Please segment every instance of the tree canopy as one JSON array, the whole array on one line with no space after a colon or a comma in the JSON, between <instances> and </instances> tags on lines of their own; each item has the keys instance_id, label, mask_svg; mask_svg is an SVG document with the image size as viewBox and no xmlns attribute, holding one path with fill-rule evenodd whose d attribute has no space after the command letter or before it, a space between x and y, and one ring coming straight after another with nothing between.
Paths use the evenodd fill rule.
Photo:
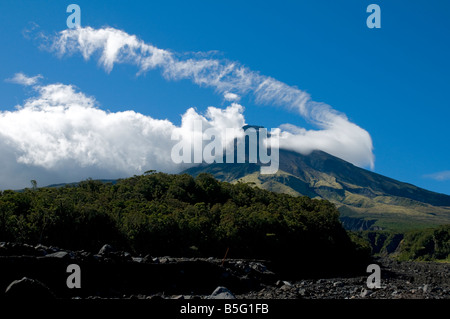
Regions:
<instances>
[{"instance_id":1,"label":"tree canopy","mask_svg":"<svg viewBox=\"0 0 450 319\"><path fill-rule=\"evenodd\" d=\"M92 180L57 188L37 188L35 182L32 189L26 189L22 192L4 191L0 194L0 240L24 242L58 246L72 249L96 251L105 243L140 254L183 256L209 256L222 257L228 248L230 257L249 258L263 258L271 260L291 260L300 265L312 260L324 261L337 258L353 260L367 254L367 248L352 241L340 223L338 209L329 201L276 193L264 190L245 183L232 184L218 181L210 175L203 173L194 178L188 174L174 175L150 171L142 175L120 180L116 184Z\"/></svg>"}]
</instances>

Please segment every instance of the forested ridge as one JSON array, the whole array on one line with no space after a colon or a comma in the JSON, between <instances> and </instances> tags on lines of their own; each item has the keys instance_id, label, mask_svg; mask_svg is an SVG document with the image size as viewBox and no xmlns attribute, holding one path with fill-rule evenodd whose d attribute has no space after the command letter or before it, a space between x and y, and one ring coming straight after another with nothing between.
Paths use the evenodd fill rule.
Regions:
<instances>
[{"instance_id":1,"label":"forested ridge","mask_svg":"<svg viewBox=\"0 0 450 319\"><path fill-rule=\"evenodd\" d=\"M139 254L182 256L207 256L222 257L228 249L229 257L246 258L261 258L280 262L288 260L299 267L326 262L334 258L349 261L362 260L368 256L368 247L361 242L352 241L340 223L338 210L329 201L298 197L266 191L245 183L232 184L218 181L209 174L201 174L194 178L187 174L173 175L163 173L149 172L143 175L120 180L116 184L90 180L57 188L37 188L35 184L21 192L3 191L0 197L0 241L11 241L60 246L70 249L97 251L105 243Z\"/></svg>"}]
</instances>

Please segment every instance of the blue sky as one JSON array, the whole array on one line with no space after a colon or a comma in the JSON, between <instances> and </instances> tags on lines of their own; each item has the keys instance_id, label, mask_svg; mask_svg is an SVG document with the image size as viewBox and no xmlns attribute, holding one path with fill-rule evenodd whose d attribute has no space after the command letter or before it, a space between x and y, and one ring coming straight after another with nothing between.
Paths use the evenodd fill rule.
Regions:
<instances>
[{"instance_id":1,"label":"blue sky","mask_svg":"<svg viewBox=\"0 0 450 319\"><path fill-rule=\"evenodd\" d=\"M0 111L14 111L16 105L23 105L38 94L34 88L5 81L20 72L30 76L43 75L39 82L42 86L58 83L74 86L79 92L94 98L100 109L116 112L131 110L155 119L166 119L175 125L180 125L182 116L188 108L195 107L198 113L206 112L208 106L225 109L229 104L214 88L198 86L188 79L166 80L157 68L138 75L138 66L116 63L110 73L106 72L95 55L86 61L78 54L60 56L43 48L43 40L34 36L40 31L50 37L66 28L66 7L73 2L81 6L81 26L97 29L109 27L134 35L146 43L181 55L202 52L213 58L237 62L251 70L308 93L314 101L326 103L370 134L375 158L375 172L434 191L450 194L450 162L449 133L450 103L447 96L450 82L450 22L447 17L450 7L449 1L368 1L356 0L334 1L311 1L149 1L6 1L0 2L0 37L2 41L0 77ZM240 103L244 108L245 122L272 128L288 123L308 129L318 129L294 110L257 102L252 95L242 94ZM381 29L369 29L366 25L366 8L372 2L381 7ZM49 172L49 181L62 182L65 175L54 172L54 167L47 165L37 175ZM24 174L23 180L31 180L34 176ZM26 35L33 27L35 32ZM86 169L83 174L92 173Z\"/></svg>"}]
</instances>

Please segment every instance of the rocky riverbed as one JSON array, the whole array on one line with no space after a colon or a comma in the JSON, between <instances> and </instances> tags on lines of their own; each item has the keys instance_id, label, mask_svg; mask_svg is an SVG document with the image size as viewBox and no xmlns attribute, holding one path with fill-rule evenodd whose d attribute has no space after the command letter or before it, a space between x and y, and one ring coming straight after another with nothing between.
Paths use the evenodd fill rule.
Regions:
<instances>
[{"instance_id":1,"label":"rocky riverbed","mask_svg":"<svg viewBox=\"0 0 450 319\"><path fill-rule=\"evenodd\" d=\"M239 298L267 298L272 299L277 298L289 299L293 298L314 299L435 299L450 299L450 264L427 262L400 262L387 258L373 260L374 262L381 266L381 288L368 289L367 284L367 277L363 276L340 278L335 278L300 280L292 282L280 282L274 286L269 286L265 287L259 291L237 296Z\"/></svg>"},{"instance_id":2,"label":"rocky riverbed","mask_svg":"<svg viewBox=\"0 0 450 319\"><path fill-rule=\"evenodd\" d=\"M269 262L260 260L201 258L183 258L147 256L133 256L127 252L115 251L110 245L105 245L96 253L65 250L57 247L37 246L13 243L0 243L0 268L2 272L0 279L0 298L42 298L91 299L95 298L168 299L318 299L450 299L450 264L429 262L401 262L388 258L379 258L372 261L381 267L381 288L368 289L366 282L368 274L314 278L310 278L305 274L298 274L298 278L284 278L283 274L273 272ZM69 275L68 265L78 265L81 271L81 288L68 288L67 281Z\"/></svg>"}]
</instances>

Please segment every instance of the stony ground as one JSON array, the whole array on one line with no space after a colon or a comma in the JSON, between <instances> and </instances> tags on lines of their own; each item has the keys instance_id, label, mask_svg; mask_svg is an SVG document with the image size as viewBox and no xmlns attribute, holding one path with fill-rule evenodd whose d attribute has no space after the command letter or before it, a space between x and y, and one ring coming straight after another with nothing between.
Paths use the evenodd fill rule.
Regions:
<instances>
[{"instance_id":1,"label":"stony ground","mask_svg":"<svg viewBox=\"0 0 450 319\"><path fill-rule=\"evenodd\" d=\"M221 299L226 298L249 299L450 299L450 263L422 262L399 262L390 258L379 258L372 261L381 267L381 288L371 289L367 288L367 275L347 277L312 279L288 280L270 270L263 261L238 259L188 258L154 257L148 256L134 257L125 252L115 251L106 244L97 254L65 250L55 247L34 246L22 244L0 243L0 268L3 272L0 282L0 299L9 295L22 296L35 296L45 294L48 290L58 298L120 298L143 299L204 299L208 298ZM66 288L67 264L80 264L83 274L83 295L78 295L79 291Z\"/></svg>"},{"instance_id":2,"label":"stony ground","mask_svg":"<svg viewBox=\"0 0 450 319\"><path fill-rule=\"evenodd\" d=\"M304 280L293 282L281 282L276 286L266 286L262 290L243 295L237 295L236 298L265 298L272 299L277 298L290 299L294 298L313 299L361 299L365 298L372 299L450 299L450 264L425 262L399 262L387 258L376 260L381 267L381 288L375 289L371 289L367 288L367 277L339 278L335 278L312 280Z\"/></svg>"},{"instance_id":3,"label":"stony ground","mask_svg":"<svg viewBox=\"0 0 450 319\"><path fill-rule=\"evenodd\" d=\"M261 289L256 290L241 294L233 294L232 291L226 290L227 295L221 295L226 298L231 294L238 299L450 299L450 263L424 262L399 262L390 258L379 258L374 261L381 267L381 288L368 289L367 284L367 276L339 278L313 279L294 281L277 280L274 284L261 284ZM209 295L165 295L160 293L150 296L137 295L128 296L133 298L193 299L215 298L216 292ZM237 261L244 266L246 261Z\"/></svg>"},{"instance_id":4,"label":"stony ground","mask_svg":"<svg viewBox=\"0 0 450 319\"><path fill-rule=\"evenodd\" d=\"M236 299L365 299L450 299L450 263L422 262L399 262L389 258L376 259L377 264L381 266L381 288L367 289L367 276L345 278L310 279L295 281L287 281L279 280L273 285L262 285L262 289L242 294L235 294ZM200 295L194 296L190 295L166 296L157 295L149 298L183 298L187 299L196 298L210 298L210 296Z\"/></svg>"}]
</instances>

